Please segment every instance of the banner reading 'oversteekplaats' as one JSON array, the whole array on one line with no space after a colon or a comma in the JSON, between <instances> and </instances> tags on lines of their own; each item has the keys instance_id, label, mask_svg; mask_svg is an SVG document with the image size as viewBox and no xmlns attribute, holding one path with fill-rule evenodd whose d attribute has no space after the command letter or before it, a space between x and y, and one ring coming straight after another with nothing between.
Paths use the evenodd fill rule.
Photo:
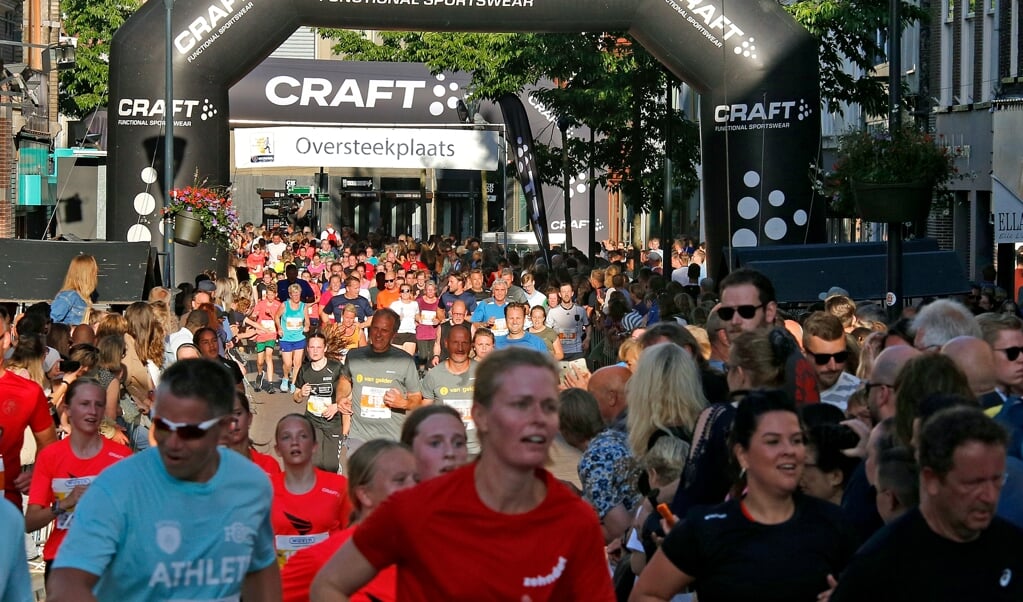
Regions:
<instances>
[{"instance_id":1,"label":"banner reading 'oversteekplaats'","mask_svg":"<svg viewBox=\"0 0 1023 602\"><path fill-rule=\"evenodd\" d=\"M432 168L492 171L497 169L500 138L497 131L445 129L276 127L235 129L235 167L240 168L295 167L350 167L415 169Z\"/></svg>"}]
</instances>

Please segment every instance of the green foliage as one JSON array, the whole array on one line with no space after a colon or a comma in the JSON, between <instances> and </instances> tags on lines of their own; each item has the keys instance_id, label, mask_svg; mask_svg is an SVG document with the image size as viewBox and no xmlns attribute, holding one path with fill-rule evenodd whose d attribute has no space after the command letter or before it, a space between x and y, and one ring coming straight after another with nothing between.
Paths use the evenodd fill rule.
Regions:
<instances>
[{"instance_id":1,"label":"green foliage","mask_svg":"<svg viewBox=\"0 0 1023 602\"><path fill-rule=\"evenodd\" d=\"M831 171L818 173L815 182L817 189L828 197L833 213L841 215L851 215L854 207L853 187L855 183L887 184L898 183L921 183L935 188L939 200L946 200L949 194L947 183L957 175L957 168L947 146L938 144L933 136L911 125L905 125L893 135L886 131L873 132L865 130L851 130L839 138L838 158Z\"/></svg>"},{"instance_id":2,"label":"green foliage","mask_svg":"<svg viewBox=\"0 0 1023 602\"><path fill-rule=\"evenodd\" d=\"M669 76L657 60L624 34L511 34L383 32L378 45L360 32L324 29L320 35L335 42L333 52L353 60L424 62L433 72L449 70L473 73L472 94L475 99L495 100L505 93L518 94L524 87L547 79L562 83L542 90L535 95L552 113L589 126L599 133L596 143L569 137L568 151L571 174L586 170L592 155L600 183L611 190L621 187L631 207L639 211L659 207L663 194L663 167L666 132L670 132L674 185L683 197L693 194L698 185L695 168L699 160L699 127L679 111L669 111L663 100ZM550 145L561 138L552 124L551 131L537 136L537 158L544 182L560 186L562 170L561 150Z\"/></svg>"},{"instance_id":3,"label":"green foliage","mask_svg":"<svg viewBox=\"0 0 1023 602\"><path fill-rule=\"evenodd\" d=\"M830 112L841 112L840 102L859 104L867 115L878 116L887 114L888 98L886 82L871 78L874 66L885 61L886 51L884 45L878 43L877 31L887 31L888 17L888 0L796 0L783 7L818 40L821 71L821 94ZM900 15L904 28L927 20L927 12L918 6L901 1ZM844 70L847 61L860 70L862 75L854 76Z\"/></svg>"},{"instance_id":4,"label":"green foliage","mask_svg":"<svg viewBox=\"0 0 1023 602\"><path fill-rule=\"evenodd\" d=\"M114 32L143 4L144 0L62 0L61 9L64 14L63 29L68 35L78 38L75 66L60 73L59 106L61 112L71 117L80 117L99 107L105 107L108 101L109 61L110 46Z\"/></svg>"}]
</instances>

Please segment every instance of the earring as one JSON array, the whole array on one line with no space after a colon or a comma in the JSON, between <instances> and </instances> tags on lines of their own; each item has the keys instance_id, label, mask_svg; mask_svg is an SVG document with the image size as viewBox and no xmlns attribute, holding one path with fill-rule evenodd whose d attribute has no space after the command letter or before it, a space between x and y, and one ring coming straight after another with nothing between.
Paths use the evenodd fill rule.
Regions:
<instances>
[{"instance_id":1,"label":"earring","mask_svg":"<svg viewBox=\"0 0 1023 602\"><path fill-rule=\"evenodd\" d=\"M747 470L745 467L742 467L740 471L739 478L741 480L745 479Z\"/></svg>"}]
</instances>

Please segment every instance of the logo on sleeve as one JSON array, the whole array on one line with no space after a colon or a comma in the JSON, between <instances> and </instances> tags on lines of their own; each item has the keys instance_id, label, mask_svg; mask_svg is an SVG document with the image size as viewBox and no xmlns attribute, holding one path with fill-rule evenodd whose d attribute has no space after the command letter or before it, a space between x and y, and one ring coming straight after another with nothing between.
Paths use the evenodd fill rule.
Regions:
<instances>
[{"instance_id":1,"label":"logo on sleeve","mask_svg":"<svg viewBox=\"0 0 1023 602\"><path fill-rule=\"evenodd\" d=\"M225 528L225 541L238 544L251 544L256 534L254 530L243 523L239 522L235 522Z\"/></svg>"},{"instance_id":2,"label":"logo on sleeve","mask_svg":"<svg viewBox=\"0 0 1023 602\"><path fill-rule=\"evenodd\" d=\"M180 524L175 521L162 521L157 523L156 540L157 545L166 555L174 554L179 548L182 540L180 528Z\"/></svg>"}]
</instances>

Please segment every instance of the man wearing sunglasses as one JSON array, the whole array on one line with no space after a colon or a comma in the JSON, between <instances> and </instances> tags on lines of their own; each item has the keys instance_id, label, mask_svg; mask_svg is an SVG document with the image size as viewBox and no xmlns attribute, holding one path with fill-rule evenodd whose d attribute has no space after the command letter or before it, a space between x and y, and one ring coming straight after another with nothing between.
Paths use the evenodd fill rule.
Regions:
<instances>
[{"instance_id":1,"label":"man wearing sunglasses","mask_svg":"<svg viewBox=\"0 0 1023 602\"><path fill-rule=\"evenodd\" d=\"M399 287L397 284L397 274L391 270L387 270L384 276L384 288L377 293L376 304L376 309L380 309L389 308L392 303L400 299Z\"/></svg>"},{"instance_id":2,"label":"man wearing sunglasses","mask_svg":"<svg viewBox=\"0 0 1023 602\"><path fill-rule=\"evenodd\" d=\"M731 335L754 331L772 325L776 316L777 306L773 285L767 277L753 269L743 268L732 272L721 282L721 302L718 308L718 315L724 324L727 332Z\"/></svg>"},{"instance_id":3,"label":"man wearing sunglasses","mask_svg":"<svg viewBox=\"0 0 1023 602\"><path fill-rule=\"evenodd\" d=\"M76 506L74 524L54 561L47 592L48 600L223 600L244 598L247 602L280 599L280 583L269 517L272 490L264 472L237 452L217 447L222 432L230 420L235 392L231 376L222 366L204 359L178 361L163 373L153 408L153 430L158 446L123 460L98 476Z\"/></svg>"},{"instance_id":4,"label":"man wearing sunglasses","mask_svg":"<svg viewBox=\"0 0 1023 602\"><path fill-rule=\"evenodd\" d=\"M845 370L849 355L842 323L837 317L829 313L818 311L810 315L803 324L803 344L805 357L813 365L819 386L821 401L838 407L845 413L849 397L860 387L860 379Z\"/></svg>"},{"instance_id":5,"label":"man wearing sunglasses","mask_svg":"<svg viewBox=\"0 0 1023 602\"><path fill-rule=\"evenodd\" d=\"M763 274L750 268L742 268L729 273L721 282L720 304L715 308L729 338L745 332L751 332L774 325L777 309L776 295L773 283ZM819 402L819 387L812 363L796 350L786 363L786 378L784 388L798 405Z\"/></svg>"}]
</instances>

